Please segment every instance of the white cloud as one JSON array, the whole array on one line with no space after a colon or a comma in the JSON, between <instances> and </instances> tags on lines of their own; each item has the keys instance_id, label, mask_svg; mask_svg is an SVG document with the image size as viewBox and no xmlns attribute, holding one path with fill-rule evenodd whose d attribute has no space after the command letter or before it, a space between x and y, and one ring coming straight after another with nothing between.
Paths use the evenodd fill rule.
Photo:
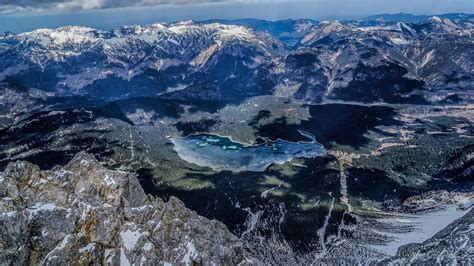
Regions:
<instances>
[{"instance_id":1,"label":"white cloud","mask_svg":"<svg viewBox=\"0 0 474 266\"><path fill-rule=\"evenodd\" d=\"M222 2L236 2L239 0L159 0L140 0L136 1L128 0L0 0L0 13L7 14L15 13L25 11L35 12L52 11L88 10L136 6L152 6L176 4L176 5L205 3Z\"/></svg>"}]
</instances>

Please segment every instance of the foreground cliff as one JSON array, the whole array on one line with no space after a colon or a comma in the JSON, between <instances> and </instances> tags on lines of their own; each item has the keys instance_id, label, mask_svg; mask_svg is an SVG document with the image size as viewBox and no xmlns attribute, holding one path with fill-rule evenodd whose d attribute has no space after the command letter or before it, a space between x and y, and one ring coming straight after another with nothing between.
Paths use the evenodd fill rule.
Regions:
<instances>
[{"instance_id":1,"label":"foreground cliff","mask_svg":"<svg viewBox=\"0 0 474 266\"><path fill-rule=\"evenodd\" d=\"M71 263L127 265L132 264L188 264L199 263L207 265L212 263L223 264L236 264L250 262L246 257L242 244L223 224L217 221L211 221L186 208L180 200L172 197L168 202L146 195L135 176L131 173L108 170L101 166L93 156L80 152L73 160L63 167L56 167L49 171L42 171L35 165L25 162L10 163L0 177L0 264L67 264Z\"/></svg>"}]
</instances>

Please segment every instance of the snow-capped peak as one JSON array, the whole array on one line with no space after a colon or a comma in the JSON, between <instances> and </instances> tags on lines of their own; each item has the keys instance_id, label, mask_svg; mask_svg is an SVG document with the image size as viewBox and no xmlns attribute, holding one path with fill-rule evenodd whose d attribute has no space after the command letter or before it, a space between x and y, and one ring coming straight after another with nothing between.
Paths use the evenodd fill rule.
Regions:
<instances>
[{"instance_id":1,"label":"snow-capped peak","mask_svg":"<svg viewBox=\"0 0 474 266\"><path fill-rule=\"evenodd\" d=\"M322 21L319 25L326 29L330 30L334 30L339 29L344 26L343 25L343 24L337 20L333 20L331 21Z\"/></svg>"},{"instance_id":2,"label":"snow-capped peak","mask_svg":"<svg viewBox=\"0 0 474 266\"><path fill-rule=\"evenodd\" d=\"M22 55L18 58L25 58L42 66L51 62L65 61L70 57L74 57L86 54L95 54L103 56L110 62L123 66L133 65L139 62L172 57L185 62L189 62L196 58L209 58L229 45L235 48L234 44L253 47L252 49L256 54L269 55L284 46L268 34L243 26L219 24L220 23L204 24L187 21L178 23L165 24L135 25L122 26L111 31L102 31L86 27L68 26L55 29L39 29L31 32L21 33L13 38L23 45L16 52ZM240 49L236 48L232 53ZM207 61L203 59L198 61Z\"/></svg>"},{"instance_id":3,"label":"snow-capped peak","mask_svg":"<svg viewBox=\"0 0 474 266\"><path fill-rule=\"evenodd\" d=\"M219 31L219 36L226 38L231 37L235 37L239 38L246 39L252 38L253 35L250 29L242 26L228 25L223 25L219 24L218 27Z\"/></svg>"},{"instance_id":4,"label":"snow-capped peak","mask_svg":"<svg viewBox=\"0 0 474 266\"><path fill-rule=\"evenodd\" d=\"M88 27L72 26L66 26L61 28L53 29L38 29L34 31L19 34L18 37L20 40L28 42L35 42L43 46L56 45L60 46L66 43L78 44L82 43L91 42L97 38L95 34L101 32Z\"/></svg>"},{"instance_id":5,"label":"snow-capped peak","mask_svg":"<svg viewBox=\"0 0 474 266\"><path fill-rule=\"evenodd\" d=\"M447 18L442 19L442 18L435 16L434 16L428 19L429 24L430 23L433 24L435 29L447 31L454 31L460 28L459 26L454 23L454 22Z\"/></svg>"},{"instance_id":6,"label":"snow-capped peak","mask_svg":"<svg viewBox=\"0 0 474 266\"><path fill-rule=\"evenodd\" d=\"M428 21L435 23L442 23L443 21L440 17L436 16L433 16L429 18Z\"/></svg>"}]
</instances>

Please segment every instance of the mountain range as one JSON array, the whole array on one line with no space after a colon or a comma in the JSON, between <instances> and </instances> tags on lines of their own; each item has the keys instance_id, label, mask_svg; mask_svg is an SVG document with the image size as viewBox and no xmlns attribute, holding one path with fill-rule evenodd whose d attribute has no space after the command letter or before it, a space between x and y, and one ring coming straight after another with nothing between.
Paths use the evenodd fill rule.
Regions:
<instances>
[{"instance_id":1,"label":"mountain range","mask_svg":"<svg viewBox=\"0 0 474 266\"><path fill-rule=\"evenodd\" d=\"M71 26L20 33L0 32L0 181L8 185L0 189L0 225L7 234L0 233L0 261L86 261L156 261L176 263L236 263L251 264L255 261L271 265L355 264L472 264L474 187L474 89L474 16L469 14L413 15L400 13L377 15L357 20L325 21L302 19L271 21L252 19L196 21L123 26L112 30L101 30L78 26ZM103 227L101 220L118 223L113 228Z\"/></svg>"},{"instance_id":2,"label":"mountain range","mask_svg":"<svg viewBox=\"0 0 474 266\"><path fill-rule=\"evenodd\" d=\"M255 95L277 95L314 103L337 100L365 102L414 103L425 104L441 102L469 102L472 98L468 90L473 86L474 57L472 36L474 29L474 17L462 14L450 14L412 22L392 22L396 18L407 15L383 15L358 21L336 21L290 20L273 22L257 20L217 21L125 26L107 32L84 27L70 26L54 29L41 29L20 34L4 33L0 35L0 81L2 90L12 90L19 94L36 90L58 96L89 96L106 100L142 96L159 96L177 99L214 99L236 101Z\"/></svg>"}]
</instances>

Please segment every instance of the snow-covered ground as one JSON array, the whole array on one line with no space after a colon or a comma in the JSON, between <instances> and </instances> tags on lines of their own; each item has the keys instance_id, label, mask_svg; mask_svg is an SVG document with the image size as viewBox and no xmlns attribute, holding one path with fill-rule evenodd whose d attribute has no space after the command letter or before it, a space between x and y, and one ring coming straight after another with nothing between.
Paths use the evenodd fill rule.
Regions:
<instances>
[{"instance_id":1,"label":"snow-covered ground","mask_svg":"<svg viewBox=\"0 0 474 266\"><path fill-rule=\"evenodd\" d=\"M404 215L396 219L391 218L381 219L381 222L387 223L396 226L402 226L408 228L412 228L414 229L403 233L396 233L378 232L390 238L394 240L384 245L372 245L377 250L388 255L395 255L399 247L407 244L424 242L446 227L452 222L468 213L472 206L468 208L461 208L456 204L453 205L448 205L445 209L425 214L415 215Z\"/></svg>"}]
</instances>

